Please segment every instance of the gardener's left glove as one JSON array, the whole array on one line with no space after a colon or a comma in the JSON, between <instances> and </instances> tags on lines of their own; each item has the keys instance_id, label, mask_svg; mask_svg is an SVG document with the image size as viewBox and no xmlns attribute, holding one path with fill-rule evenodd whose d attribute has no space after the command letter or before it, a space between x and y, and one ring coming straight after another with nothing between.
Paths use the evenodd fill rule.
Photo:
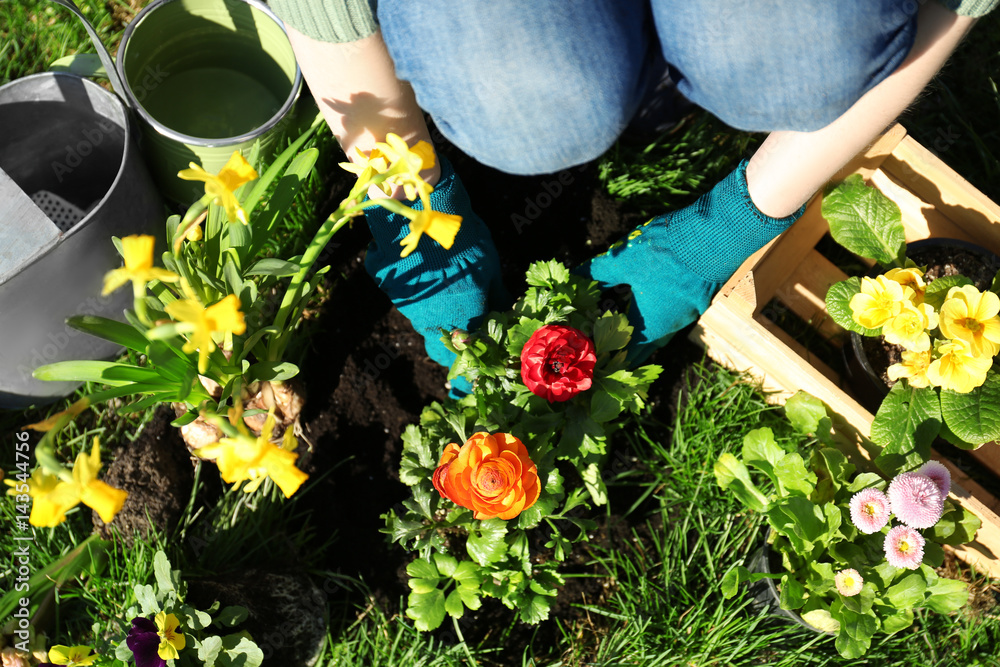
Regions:
<instances>
[{"instance_id":1,"label":"gardener's left glove","mask_svg":"<svg viewBox=\"0 0 1000 667\"><path fill-rule=\"evenodd\" d=\"M461 226L450 249L446 249L425 234L421 237L415 250L405 258L400 257L400 242L410 231L407 218L378 206L366 209L366 217L374 238L368 249L365 262L366 269L401 312L424 337L426 350L431 359L449 368L455 359L455 354L446 348L440 337L453 329L475 330L491 307L504 308L508 297L501 281L499 258L487 226L472 210L467 192L447 159L439 155L442 175L430 196L432 210L463 216ZM451 397L460 397L472 391L469 383L462 377L451 380ZM406 203L415 210L423 210L420 199Z\"/></svg>"},{"instance_id":2,"label":"gardener's left glove","mask_svg":"<svg viewBox=\"0 0 1000 667\"><path fill-rule=\"evenodd\" d=\"M750 199L746 179L747 160L743 160L738 168L692 205L678 211L659 216L638 227L603 253L576 268L574 272L597 280L603 289L622 284L630 285L634 297L628 318L635 329L629 349L629 361L634 364L642 363L654 351L668 342L675 332L697 319L710 303L712 296L749 256L790 226L803 212L805 207L785 218L772 218L759 211Z\"/></svg>"}]
</instances>

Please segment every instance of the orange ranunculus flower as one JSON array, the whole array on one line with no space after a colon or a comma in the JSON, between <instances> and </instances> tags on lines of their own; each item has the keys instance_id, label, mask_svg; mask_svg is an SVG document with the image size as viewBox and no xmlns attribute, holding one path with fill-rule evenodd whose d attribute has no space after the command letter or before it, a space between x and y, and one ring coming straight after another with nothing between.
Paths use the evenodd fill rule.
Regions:
<instances>
[{"instance_id":1,"label":"orange ranunculus flower","mask_svg":"<svg viewBox=\"0 0 1000 667\"><path fill-rule=\"evenodd\" d=\"M432 479L434 486L443 497L474 512L474 518L484 520L498 517L505 520L512 519L536 502L541 491L536 466L529 457L526 447L518 438L506 433L491 434L480 432L472 435L461 448L455 443L450 443L445 449Z\"/></svg>"}]
</instances>

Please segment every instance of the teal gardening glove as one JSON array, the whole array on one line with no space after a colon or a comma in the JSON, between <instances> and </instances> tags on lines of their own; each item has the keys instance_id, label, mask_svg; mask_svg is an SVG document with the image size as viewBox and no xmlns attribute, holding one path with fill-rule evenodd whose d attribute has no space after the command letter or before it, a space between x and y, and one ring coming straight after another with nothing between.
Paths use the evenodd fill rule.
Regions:
<instances>
[{"instance_id":1,"label":"teal gardening glove","mask_svg":"<svg viewBox=\"0 0 1000 667\"><path fill-rule=\"evenodd\" d=\"M621 284L630 285L633 297L629 319L635 330L629 350L629 361L634 364L642 363L654 351L668 342L675 332L697 319L710 303L712 297L744 260L786 229L803 214L804 206L792 215L778 219L769 217L758 210L750 198L746 178L747 161L743 160L738 168L693 204L681 210L659 216L638 227L603 253L576 268L575 272L598 282L603 290Z\"/></svg>"},{"instance_id":2,"label":"teal gardening glove","mask_svg":"<svg viewBox=\"0 0 1000 667\"><path fill-rule=\"evenodd\" d=\"M432 210L463 216L461 225L451 249L446 249L425 234L413 252L405 258L400 258L400 242L409 232L408 220L379 206L366 209L366 218L373 237L365 258L365 267L376 283L424 338L426 350L431 359L448 368L455 359L455 354L446 348L439 338L453 329L475 330L490 309L506 306L506 292L501 282L499 257L486 224L472 211L467 192L447 159L439 155L442 175L430 196ZM472 391L464 377L452 379L450 396L458 399ZM415 210L423 210L420 199L406 203Z\"/></svg>"}]
</instances>

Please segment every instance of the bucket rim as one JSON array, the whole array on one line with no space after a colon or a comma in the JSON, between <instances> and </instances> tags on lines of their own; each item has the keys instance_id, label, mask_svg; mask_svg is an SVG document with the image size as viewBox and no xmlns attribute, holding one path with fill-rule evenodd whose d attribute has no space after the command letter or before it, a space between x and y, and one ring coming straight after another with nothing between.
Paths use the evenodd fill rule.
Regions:
<instances>
[{"instance_id":1,"label":"bucket rim","mask_svg":"<svg viewBox=\"0 0 1000 667\"><path fill-rule=\"evenodd\" d=\"M294 59L295 72L290 91L282 105L271 118L252 130L242 134L229 137L213 138L204 138L182 133L168 127L149 114L134 94L124 71L125 52L129 40L137 27L160 7L180 0L154 0L141 10L134 20L130 22L122 36L115 65L123 84L123 93L128 99L128 103L152 129L162 136L187 145L209 148L217 148L236 145L255 140L274 127L285 118L300 95L302 84L302 74L297 59ZM251 6L264 14L274 22L288 38L288 31L283 21L261 0L234 0Z\"/></svg>"},{"instance_id":2,"label":"bucket rim","mask_svg":"<svg viewBox=\"0 0 1000 667\"><path fill-rule=\"evenodd\" d=\"M106 201L120 184L124 176L129 153L133 140L132 121L128 108L121 98L88 78L66 72L40 72L15 79L0 86L0 91L20 85L27 81L45 78L56 79L60 78L71 79L79 82L111 100L121 115L123 131L122 150L118 168L114 178L104 194L80 220L68 230L60 234L51 245L41 248L22 265L19 272L46 256L51 250L89 224L96 213L102 209Z\"/></svg>"}]
</instances>

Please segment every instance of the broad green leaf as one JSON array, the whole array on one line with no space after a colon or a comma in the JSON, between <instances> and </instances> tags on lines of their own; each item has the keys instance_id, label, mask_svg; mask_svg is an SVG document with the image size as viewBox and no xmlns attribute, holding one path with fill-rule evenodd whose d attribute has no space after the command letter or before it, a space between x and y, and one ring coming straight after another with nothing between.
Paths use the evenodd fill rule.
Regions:
<instances>
[{"instance_id":1,"label":"broad green leaf","mask_svg":"<svg viewBox=\"0 0 1000 667\"><path fill-rule=\"evenodd\" d=\"M460 585L455 589L461 599L462 603L469 609L473 611L478 610L481 606L480 592L478 588L470 588Z\"/></svg>"},{"instance_id":2,"label":"broad green leaf","mask_svg":"<svg viewBox=\"0 0 1000 667\"><path fill-rule=\"evenodd\" d=\"M820 424L827 416L826 405L819 399L806 392L800 390L788 398L784 406L785 415L793 427L802 434L816 434L820 429Z\"/></svg>"},{"instance_id":3,"label":"broad green leaf","mask_svg":"<svg viewBox=\"0 0 1000 667\"><path fill-rule=\"evenodd\" d=\"M440 579L434 578L410 578L407 583L411 590L416 593L428 593L436 589L437 589Z\"/></svg>"},{"instance_id":4,"label":"broad green leaf","mask_svg":"<svg viewBox=\"0 0 1000 667\"><path fill-rule=\"evenodd\" d=\"M902 266L902 259L905 255L905 235L900 208L876 188L867 186L860 175L853 174L823 196L821 211L823 216L829 223L831 236L841 245L854 254L872 259L886 266L893 264Z\"/></svg>"},{"instance_id":5,"label":"broad green leaf","mask_svg":"<svg viewBox=\"0 0 1000 667\"><path fill-rule=\"evenodd\" d=\"M845 480L850 479L855 470L855 466L849 462L846 456L840 451L833 448L827 447L818 451L816 455L820 457L824 465L825 471L829 473L829 477L830 483L835 493L840 490Z\"/></svg>"},{"instance_id":6,"label":"broad green leaf","mask_svg":"<svg viewBox=\"0 0 1000 667\"><path fill-rule=\"evenodd\" d=\"M184 616L183 623L187 628L198 630L203 630L213 623L211 616L207 613L185 604L181 606L179 612Z\"/></svg>"},{"instance_id":7,"label":"broad green leaf","mask_svg":"<svg viewBox=\"0 0 1000 667\"><path fill-rule=\"evenodd\" d=\"M502 558L506 552L507 548L504 538L507 532L506 522L500 519L490 519L484 521L480 521L477 527L471 529L467 540L466 547L469 554L479 565L487 565L495 562Z\"/></svg>"},{"instance_id":8,"label":"broad green leaf","mask_svg":"<svg viewBox=\"0 0 1000 667\"><path fill-rule=\"evenodd\" d=\"M736 566L725 573L720 586L721 591L726 600L734 597L738 591L740 585L750 581L750 572L745 566Z\"/></svg>"},{"instance_id":9,"label":"broad green leaf","mask_svg":"<svg viewBox=\"0 0 1000 667\"><path fill-rule=\"evenodd\" d=\"M870 643L870 639L878 629L879 625L877 618L873 615L869 613L861 614L846 609L842 609L841 620L844 629L850 637L866 644Z\"/></svg>"},{"instance_id":10,"label":"broad green leaf","mask_svg":"<svg viewBox=\"0 0 1000 667\"><path fill-rule=\"evenodd\" d=\"M935 311L939 311L943 303L947 296L948 291L953 287L959 287L971 284L973 282L964 276L958 275L952 275L950 276L942 276L935 279L926 286L924 297L924 302L933 306Z\"/></svg>"},{"instance_id":11,"label":"broad green leaf","mask_svg":"<svg viewBox=\"0 0 1000 667\"><path fill-rule=\"evenodd\" d=\"M199 659L206 665L213 665L217 659L223 647L222 637L213 635L209 635L200 642L197 653Z\"/></svg>"},{"instance_id":12,"label":"broad green leaf","mask_svg":"<svg viewBox=\"0 0 1000 667\"><path fill-rule=\"evenodd\" d=\"M153 559L154 569L154 574L158 589L162 593L169 591L176 591L175 584L175 578L173 575L169 561L163 551L158 550L155 554Z\"/></svg>"},{"instance_id":13,"label":"broad green leaf","mask_svg":"<svg viewBox=\"0 0 1000 667\"><path fill-rule=\"evenodd\" d=\"M724 453L714 465L714 472L717 482L722 489L731 491L748 508L755 511L763 511L768 504L768 499L758 489L750 479L748 471L745 465L730 453Z\"/></svg>"},{"instance_id":14,"label":"broad green leaf","mask_svg":"<svg viewBox=\"0 0 1000 667\"><path fill-rule=\"evenodd\" d=\"M786 574L781 577L780 596L780 600L779 604L782 609L791 610L799 609L804 604L806 592L805 588L799 580L790 574Z\"/></svg>"},{"instance_id":15,"label":"broad green leaf","mask_svg":"<svg viewBox=\"0 0 1000 667\"><path fill-rule=\"evenodd\" d=\"M152 585L138 585L134 587L134 593L136 600L139 604L144 616L148 616L161 611L160 606L153 591Z\"/></svg>"},{"instance_id":16,"label":"broad green leaf","mask_svg":"<svg viewBox=\"0 0 1000 667\"><path fill-rule=\"evenodd\" d=\"M483 576L479 566L472 562L462 560L457 566L451 577L462 587L472 589L476 589L480 586Z\"/></svg>"},{"instance_id":17,"label":"broad green leaf","mask_svg":"<svg viewBox=\"0 0 1000 667\"><path fill-rule=\"evenodd\" d=\"M891 634L907 628L913 624L914 616L912 609L897 610L897 613L882 618L882 630L887 634Z\"/></svg>"},{"instance_id":18,"label":"broad green leaf","mask_svg":"<svg viewBox=\"0 0 1000 667\"><path fill-rule=\"evenodd\" d=\"M452 591L447 597L444 604L447 613L454 618L459 619L464 615L465 607L461 595L457 589Z\"/></svg>"},{"instance_id":19,"label":"broad green leaf","mask_svg":"<svg viewBox=\"0 0 1000 667\"><path fill-rule=\"evenodd\" d=\"M954 546L965 544L974 540L976 535L982 524L981 520L971 512L964 508L957 508L962 513L952 520L955 521L955 531L945 539L939 541L943 544ZM949 513L949 518L952 518L953 513Z\"/></svg>"},{"instance_id":20,"label":"broad green leaf","mask_svg":"<svg viewBox=\"0 0 1000 667\"><path fill-rule=\"evenodd\" d=\"M1000 375L991 370L987 375L984 384L964 394L948 390L941 390L940 401L941 414L949 429L954 435L969 444L965 448L972 449L969 445L977 446L1000 439Z\"/></svg>"},{"instance_id":21,"label":"broad green leaf","mask_svg":"<svg viewBox=\"0 0 1000 667\"><path fill-rule=\"evenodd\" d=\"M529 529L538 525L543 518L552 514L565 496L562 476L558 469L553 467L547 472L539 471L539 483L545 483L544 488L537 501L529 508L521 513L518 517L517 527L521 529Z\"/></svg>"},{"instance_id":22,"label":"broad green leaf","mask_svg":"<svg viewBox=\"0 0 1000 667\"><path fill-rule=\"evenodd\" d=\"M223 637L223 653L216 659L225 667L260 667L264 659L263 651L249 638L240 634L236 634Z\"/></svg>"},{"instance_id":23,"label":"broad green leaf","mask_svg":"<svg viewBox=\"0 0 1000 667\"><path fill-rule=\"evenodd\" d=\"M621 413L623 406L621 401L613 397L605 391L598 390L593 393L591 401L590 416L595 422L602 423L611 421L617 417Z\"/></svg>"},{"instance_id":24,"label":"broad green leaf","mask_svg":"<svg viewBox=\"0 0 1000 667\"><path fill-rule=\"evenodd\" d=\"M225 627L233 627L240 624L248 618L249 612L247 608L240 606L226 606L221 611L215 620L216 623Z\"/></svg>"},{"instance_id":25,"label":"broad green leaf","mask_svg":"<svg viewBox=\"0 0 1000 667\"><path fill-rule=\"evenodd\" d=\"M796 452L791 452L782 457L775 467L775 473L782 493L786 495L790 493L798 493L807 496L813 492L817 478L816 474L807 468L801 455Z\"/></svg>"},{"instance_id":26,"label":"broad green leaf","mask_svg":"<svg viewBox=\"0 0 1000 667\"><path fill-rule=\"evenodd\" d=\"M879 407L871 427L871 439L884 449L875 461L880 469L889 474L916 468L929 458L931 444L939 432L941 421L941 406L936 392L930 388L910 388L903 382L898 382L892 388Z\"/></svg>"},{"instance_id":27,"label":"broad green leaf","mask_svg":"<svg viewBox=\"0 0 1000 667\"><path fill-rule=\"evenodd\" d=\"M790 538L794 535L804 542L815 543L827 532L827 518L821 507L801 496L791 496L777 500L766 512L774 527Z\"/></svg>"},{"instance_id":28,"label":"broad green leaf","mask_svg":"<svg viewBox=\"0 0 1000 667\"><path fill-rule=\"evenodd\" d=\"M774 468L787 453L776 443L772 430L767 427L752 430L743 438L742 455L743 461L746 466L753 466L766 474L776 486L780 486Z\"/></svg>"},{"instance_id":29,"label":"broad green leaf","mask_svg":"<svg viewBox=\"0 0 1000 667\"><path fill-rule=\"evenodd\" d=\"M457 568L458 562L455 558L447 554L435 553L432 558L441 576L446 577L451 577Z\"/></svg>"},{"instance_id":30,"label":"broad green leaf","mask_svg":"<svg viewBox=\"0 0 1000 667\"><path fill-rule=\"evenodd\" d=\"M588 464L583 470L579 471L582 480L594 504L599 506L607 503L607 491L599 463L593 462Z\"/></svg>"},{"instance_id":31,"label":"broad green leaf","mask_svg":"<svg viewBox=\"0 0 1000 667\"><path fill-rule=\"evenodd\" d=\"M415 627L421 631L430 631L440 626L446 616L445 597L443 591L437 589L427 593L421 593L411 592L408 598L408 605L406 611L406 616L415 622Z\"/></svg>"},{"instance_id":32,"label":"broad green leaf","mask_svg":"<svg viewBox=\"0 0 1000 667\"><path fill-rule=\"evenodd\" d=\"M853 313L849 305L851 299L861 291L861 277L853 276L831 286L828 291L825 300L827 312L836 323L846 330L870 337L881 335L880 329L869 329L859 324L854 320Z\"/></svg>"},{"instance_id":33,"label":"broad green leaf","mask_svg":"<svg viewBox=\"0 0 1000 667\"><path fill-rule=\"evenodd\" d=\"M843 657L849 659L856 659L861 657L868 651L871 642L870 638L864 641L852 638L842 627L835 641L835 646L839 654Z\"/></svg>"},{"instance_id":34,"label":"broad green leaf","mask_svg":"<svg viewBox=\"0 0 1000 667\"><path fill-rule=\"evenodd\" d=\"M529 592L521 600L518 605L519 617L522 622L533 625L548 619L549 613L553 598L545 595L536 594Z\"/></svg>"},{"instance_id":35,"label":"broad green leaf","mask_svg":"<svg viewBox=\"0 0 1000 667\"><path fill-rule=\"evenodd\" d=\"M294 377L299 374L299 369L296 365L289 362L278 362L263 361L252 364L246 374L246 382L261 381L275 381L280 382L285 381Z\"/></svg>"},{"instance_id":36,"label":"broad green leaf","mask_svg":"<svg viewBox=\"0 0 1000 667\"><path fill-rule=\"evenodd\" d=\"M887 589L885 595L890 604L898 610L913 608L921 604L925 598L926 584L923 575L919 573L913 573L906 576L898 582Z\"/></svg>"},{"instance_id":37,"label":"broad green leaf","mask_svg":"<svg viewBox=\"0 0 1000 667\"><path fill-rule=\"evenodd\" d=\"M812 627L824 632L828 632L837 633L840 628L840 622L833 617L828 609L815 609L801 614L801 618Z\"/></svg>"},{"instance_id":38,"label":"broad green leaf","mask_svg":"<svg viewBox=\"0 0 1000 667\"><path fill-rule=\"evenodd\" d=\"M958 610L967 603L969 594L968 584L964 582L941 577L932 586L927 589L930 595L925 602L925 606L939 613L948 613Z\"/></svg>"},{"instance_id":39,"label":"broad green leaf","mask_svg":"<svg viewBox=\"0 0 1000 667\"><path fill-rule=\"evenodd\" d=\"M858 492L866 488L873 487L883 490L886 483L884 478L879 474L872 472L862 472L857 475L847 487L847 490L852 493Z\"/></svg>"},{"instance_id":40,"label":"broad green leaf","mask_svg":"<svg viewBox=\"0 0 1000 667\"><path fill-rule=\"evenodd\" d=\"M842 597L844 608L858 614L868 614L872 609L876 595L876 589L872 582L865 582L860 593L854 596L846 597Z\"/></svg>"},{"instance_id":41,"label":"broad green leaf","mask_svg":"<svg viewBox=\"0 0 1000 667\"><path fill-rule=\"evenodd\" d=\"M72 328L109 341L130 349L144 353L149 342L145 335L130 325L103 317L92 315L79 315L67 318L67 324Z\"/></svg>"},{"instance_id":42,"label":"broad green leaf","mask_svg":"<svg viewBox=\"0 0 1000 667\"><path fill-rule=\"evenodd\" d=\"M625 348L631 337L633 329L625 315L618 313L606 312L594 322L594 333L593 337L597 354L619 350Z\"/></svg>"}]
</instances>

